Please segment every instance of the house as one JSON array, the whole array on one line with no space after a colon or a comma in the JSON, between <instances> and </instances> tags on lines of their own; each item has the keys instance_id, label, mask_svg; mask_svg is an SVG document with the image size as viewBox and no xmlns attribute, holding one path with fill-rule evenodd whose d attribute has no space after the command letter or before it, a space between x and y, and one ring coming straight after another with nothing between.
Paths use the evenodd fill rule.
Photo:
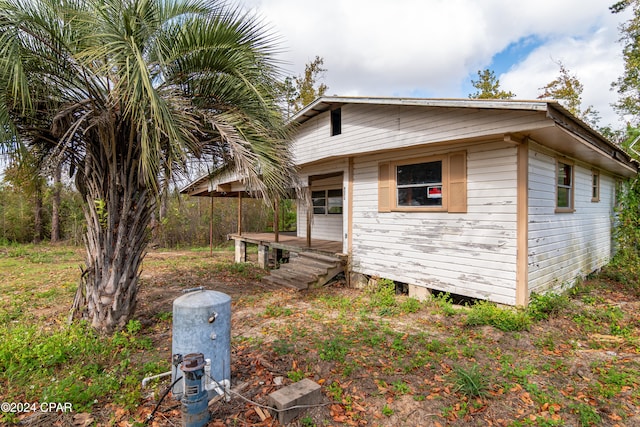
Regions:
<instances>
[{"instance_id":1,"label":"house","mask_svg":"<svg viewBox=\"0 0 640 427\"><path fill-rule=\"evenodd\" d=\"M385 278L408 285L409 295L422 298L432 289L512 305L526 305L531 292L559 291L608 263L615 249L612 234L617 185L638 173L638 165L627 154L553 101L333 97L320 97L292 118L298 125L293 147L301 181L306 184L311 203L298 202L297 237L311 246L312 239L335 243L334 248L348 258L347 272L354 284L369 277ZM237 177L223 175L194 182L184 192L196 195L242 194L243 185ZM240 255L243 243L258 243L261 247L278 246L278 239L253 240L238 233L234 236Z\"/></svg>"}]
</instances>

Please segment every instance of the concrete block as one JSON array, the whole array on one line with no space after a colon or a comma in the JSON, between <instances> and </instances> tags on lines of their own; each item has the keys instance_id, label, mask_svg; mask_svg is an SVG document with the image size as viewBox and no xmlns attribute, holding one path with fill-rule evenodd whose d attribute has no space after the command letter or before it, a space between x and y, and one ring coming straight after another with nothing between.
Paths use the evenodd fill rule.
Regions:
<instances>
[{"instance_id":1,"label":"concrete block","mask_svg":"<svg viewBox=\"0 0 640 427\"><path fill-rule=\"evenodd\" d=\"M270 405L276 408L279 422L284 425L290 422L306 409L304 408L293 408L300 405L317 405L322 401L321 386L313 381L305 378L305 379L273 392L268 396Z\"/></svg>"},{"instance_id":2,"label":"concrete block","mask_svg":"<svg viewBox=\"0 0 640 427\"><path fill-rule=\"evenodd\" d=\"M247 261L246 241L245 243L244 241L237 239L235 239L235 262L238 263L243 263Z\"/></svg>"},{"instance_id":3,"label":"concrete block","mask_svg":"<svg viewBox=\"0 0 640 427\"><path fill-rule=\"evenodd\" d=\"M411 297L417 299L421 301L425 301L429 299L431 296L431 292L428 288L411 284L409 284L409 288L408 293L409 297Z\"/></svg>"},{"instance_id":4,"label":"concrete block","mask_svg":"<svg viewBox=\"0 0 640 427\"><path fill-rule=\"evenodd\" d=\"M264 245L259 243L258 248L258 265L260 268L267 269L269 266L269 246Z\"/></svg>"},{"instance_id":5,"label":"concrete block","mask_svg":"<svg viewBox=\"0 0 640 427\"><path fill-rule=\"evenodd\" d=\"M349 286L353 288L359 289L363 289L367 287L368 281L368 277L360 273L350 272L349 275Z\"/></svg>"}]
</instances>

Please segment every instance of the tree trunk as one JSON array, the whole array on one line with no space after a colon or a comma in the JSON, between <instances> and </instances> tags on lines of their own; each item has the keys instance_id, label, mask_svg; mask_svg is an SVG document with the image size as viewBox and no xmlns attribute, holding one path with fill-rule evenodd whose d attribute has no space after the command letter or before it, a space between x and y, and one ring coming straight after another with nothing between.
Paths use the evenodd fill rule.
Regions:
<instances>
[{"instance_id":1,"label":"tree trunk","mask_svg":"<svg viewBox=\"0 0 640 427\"><path fill-rule=\"evenodd\" d=\"M54 174L54 181L52 203L51 233L51 242L54 243L58 242L60 239L60 231L59 227L60 221L60 214L61 192L61 166L62 165L58 164L55 169Z\"/></svg>"},{"instance_id":2,"label":"tree trunk","mask_svg":"<svg viewBox=\"0 0 640 427\"><path fill-rule=\"evenodd\" d=\"M101 147L91 147L95 152L88 152L84 170L77 177L77 185L85 200L84 212L87 223L87 232L85 236L86 262L70 318L78 314L89 321L96 330L108 334L124 328L134 314L141 266L148 241L148 228L155 205L155 195L141 180L135 150L130 148L135 142L127 140L128 144L114 143L117 147L111 150Z\"/></svg>"},{"instance_id":3,"label":"tree trunk","mask_svg":"<svg viewBox=\"0 0 640 427\"><path fill-rule=\"evenodd\" d=\"M34 197L35 198L34 203L35 204L34 211L34 242L39 244L42 240L43 228L43 220L42 216L43 204L42 193L40 189L36 189Z\"/></svg>"}]
</instances>

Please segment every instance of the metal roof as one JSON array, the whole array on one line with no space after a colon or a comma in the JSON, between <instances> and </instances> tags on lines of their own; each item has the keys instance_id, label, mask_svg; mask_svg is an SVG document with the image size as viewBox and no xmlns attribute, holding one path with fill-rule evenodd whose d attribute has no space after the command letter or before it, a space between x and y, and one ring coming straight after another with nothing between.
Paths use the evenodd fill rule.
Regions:
<instances>
[{"instance_id":1,"label":"metal roof","mask_svg":"<svg viewBox=\"0 0 640 427\"><path fill-rule=\"evenodd\" d=\"M460 108L505 109L514 110L547 111L547 104L551 103L559 105L557 102L544 100L511 100L477 99L437 98L412 98L390 97L366 97L332 96L324 96L318 98L294 115L291 120L299 123L303 123L309 119L321 113L345 104L397 105L409 106Z\"/></svg>"}]
</instances>

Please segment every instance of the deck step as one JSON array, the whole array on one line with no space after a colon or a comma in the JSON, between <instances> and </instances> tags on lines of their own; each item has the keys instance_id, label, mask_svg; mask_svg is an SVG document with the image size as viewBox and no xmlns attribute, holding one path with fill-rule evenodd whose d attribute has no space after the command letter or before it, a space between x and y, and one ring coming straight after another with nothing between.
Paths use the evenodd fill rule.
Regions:
<instances>
[{"instance_id":1,"label":"deck step","mask_svg":"<svg viewBox=\"0 0 640 427\"><path fill-rule=\"evenodd\" d=\"M328 282L344 270L342 259L337 256L334 257L327 255L309 252L300 252L295 256L291 256L288 263L281 265L279 269L272 270L269 276L264 277L265 280L271 283L280 285L299 290L322 286Z\"/></svg>"},{"instance_id":2,"label":"deck step","mask_svg":"<svg viewBox=\"0 0 640 427\"><path fill-rule=\"evenodd\" d=\"M274 285L282 286L296 290L300 291L301 290L308 289L308 284L297 281L293 281L288 279L279 278L274 276L264 276L263 280L270 283Z\"/></svg>"},{"instance_id":3,"label":"deck step","mask_svg":"<svg viewBox=\"0 0 640 427\"><path fill-rule=\"evenodd\" d=\"M339 262L341 261L340 257L327 255L315 252L300 252L297 256L304 258L308 258L323 262L331 263L335 262Z\"/></svg>"}]
</instances>

